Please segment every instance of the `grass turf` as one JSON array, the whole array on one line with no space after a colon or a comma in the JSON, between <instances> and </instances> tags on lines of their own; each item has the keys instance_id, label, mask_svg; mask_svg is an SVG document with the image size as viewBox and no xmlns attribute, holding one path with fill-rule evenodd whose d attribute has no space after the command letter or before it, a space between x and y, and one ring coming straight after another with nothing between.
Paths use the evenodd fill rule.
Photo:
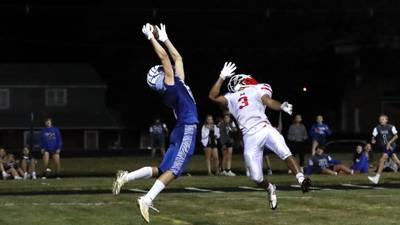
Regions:
<instances>
[{"instance_id":1,"label":"grass turf","mask_svg":"<svg viewBox=\"0 0 400 225\"><path fill-rule=\"evenodd\" d=\"M222 192L161 193L154 203L161 213L151 213L151 224L235 225L272 224L327 224L372 224L397 224L400 219L398 212L400 199L399 190L395 189L374 190L370 189L352 190L313 191L304 195L299 191L278 191L279 207L274 211L270 210L266 198L266 193L262 191ZM11 180L5 181L0 181L0 225L7 225L29 224L34 225L81 225L93 224L100 225L113 224L117 225L144 224L136 205L136 199L142 193L124 193L117 196L111 196L111 189L112 177L72 178L18 181ZM122 158L77 158L63 159L63 171L68 174L77 175L82 171L93 175L100 174L112 174L118 169L127 169L131 170L147 164L157 164L157 159L149 159L145 157L126 157ZM173 182L168 188L196 187L209 189L220 187L254 186L246 176L228 177L188 176L186 175ZM312 178L315 185L347 183L358 184L368 183L366 175L344 176L333 176L313 175ZM110 194L87 194L53 195L51 191L64 190L106 190L110 190ZM294 175L279 174L269 178L279 185L297 184ZM133 182L127 184L123 189L136 188L147 190L155 180L142 180ZM201 169L204 163L202 156L195 156L188 167L188 171L206 172ZM398 183L398 173L384 173L382 179L384 183ZM7 195L8 192L18 192L22 194L30 191L48 191L46 195ZM234 163L236 172L243 172L240 156L235 156ZM274 168L284 169L284 163L273 160Z\"/></svg>"}]
</instances>

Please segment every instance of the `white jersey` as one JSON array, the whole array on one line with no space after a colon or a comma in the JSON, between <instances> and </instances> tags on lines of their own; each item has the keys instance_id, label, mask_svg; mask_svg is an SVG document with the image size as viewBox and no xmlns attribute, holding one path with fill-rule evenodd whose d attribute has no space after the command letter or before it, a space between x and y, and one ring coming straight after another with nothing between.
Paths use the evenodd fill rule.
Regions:
<instances>
[{"instance_id":1,"label":"white jersey","mask_svg":"<svg viewBox=\"0 0 400 225\"><path fill-rule=\"evenodd\" d=\"M266 106L262 102L261 96L266 95L272 98L272 90L269 84L256 84L248 87L240 91L233 93L228 93L224 96L228 101L228 108L230 112L236 119L241 130L243 134L245 134L258 125L264 123L270 123L265 113Z\"/></svg>"}]
</instances>

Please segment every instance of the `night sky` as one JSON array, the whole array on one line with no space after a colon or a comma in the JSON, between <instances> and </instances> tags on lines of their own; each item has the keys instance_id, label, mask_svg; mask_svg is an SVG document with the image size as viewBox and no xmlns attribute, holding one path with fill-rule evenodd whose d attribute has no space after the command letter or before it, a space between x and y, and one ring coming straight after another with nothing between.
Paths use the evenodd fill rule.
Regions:
<instances>
[{"instance_id":1,"label":"night sky","mask_svg":"<svg viewBox=\"0 0 400 225\"><path fill-rule=\"evenodd\" d=\"M253 75L259 82L268 82L274 90L274 98L282 101L287 100L293 104L295 113L302 113L309 124L317 113L321 113L333 121L337 116L336 112L345 91L352 88L357 74L366 80L397 76L400 71L398 60L400 51L400 3L395 1L325 1L320 3L297 1L245 1L200 1L193 6L183 5L169 1L147 1L143 3L118 4L113 1L28 1L24 4L2 1L0 5L0 48L0 57L3 62L83 62L92 64L108 85L107 105L113 110L120 112L122 121L129 128L146 126L156 116L161 116L168 124L173 125L173 113L162 105L159 96L148 88L145 79L148 69L159 62L149 43L141 32L142 24L165 22L169 37L183 57L187 79L197 101L201 121L209 113L217 116L220 110L207 99L208 91L217 77L225 61L235 62L238 67L237 72ZM278 113L268 113L274 124ZM290 116L284 116L286 122ZM302 91L306 86L307 92Z\"/></svg>"}]
</instances>

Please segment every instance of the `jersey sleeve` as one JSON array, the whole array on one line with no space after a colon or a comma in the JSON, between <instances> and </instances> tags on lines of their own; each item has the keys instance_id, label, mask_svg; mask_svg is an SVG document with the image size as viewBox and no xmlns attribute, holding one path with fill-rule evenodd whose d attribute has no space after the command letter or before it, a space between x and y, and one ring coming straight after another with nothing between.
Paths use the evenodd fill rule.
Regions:
<instances>
[{"instance_id":1,"label":"jersey sleeve","mask_svg":"<svg viewBox=\"0 0 400 225\"><path fill-rule=\"evenodd\" d=\"M265 95L269 95L267 96L272 97L272 93L273 93L271 86L269 84L263 83L265 84L260 84L259 87L261 92L261 96Z\"/></svg>"}]
</instances>

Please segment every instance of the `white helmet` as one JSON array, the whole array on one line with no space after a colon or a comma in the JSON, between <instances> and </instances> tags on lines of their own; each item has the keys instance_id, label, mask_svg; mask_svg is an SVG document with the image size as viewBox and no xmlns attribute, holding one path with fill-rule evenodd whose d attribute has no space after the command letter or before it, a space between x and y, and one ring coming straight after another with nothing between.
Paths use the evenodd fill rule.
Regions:
<instances>
[{"instance_id":1,"label":"white helmet","mask_svg":"<svg viewBox=\"0 0 400 225\"><path fill-rule=\"evenodd\" d=\"M249 75L242 74L238 74L231 77L228 83L228 90L231 92L236 92L240 90L241 88L246 87L250 85L256 85L257 83L257 82L254 78Z\"/></svg>"},{"instance_id":2,"label":"white helmet","mask_svg":"<svg viewBox=\"0 0 400 225\"><path fill-rule=\"evenodd\" d=\"M162 65L154 65L149 71L147 75L147 83L151 89L155 90L156 91L163 91L165 90L164 79L165 73L164 73Z\"/></svg>"}]
</instances>

